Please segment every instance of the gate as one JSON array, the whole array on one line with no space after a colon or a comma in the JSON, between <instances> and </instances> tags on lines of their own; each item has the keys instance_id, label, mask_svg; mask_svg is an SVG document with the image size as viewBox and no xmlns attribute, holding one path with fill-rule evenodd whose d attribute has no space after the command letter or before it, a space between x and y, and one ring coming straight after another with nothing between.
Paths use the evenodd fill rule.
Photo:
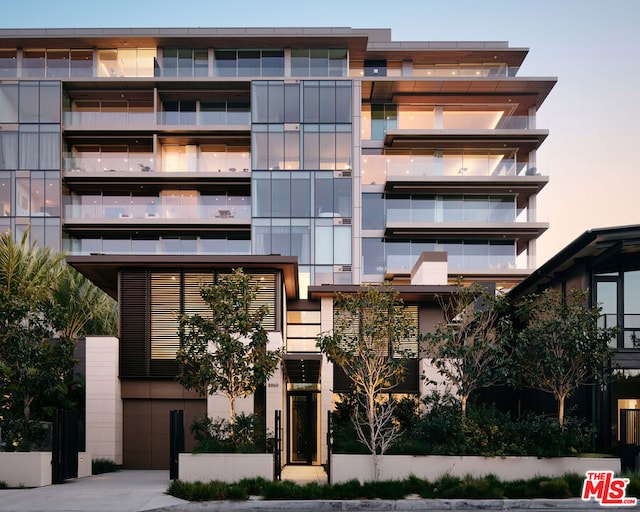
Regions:
<instances>
[{"instance_id":1,"label":"gate","mask_svg":"<svg viewBox=\"0 0 640 512\"><path fill-rule=\"evenodd\" d=\"M640 470L640 409L620 409L620 435L621 457L621 469L623 472L627 471L634 472Z\"/></svg>"},{"instance_id":2,"label":"gate","mask_svg":"<svg viewBox=\"0 0 640 512\"><path fill-rule=\"evenodd\" d=\"M283 433L282 422L282 410L276 410L275 413L274 438L273 456L274 466L274 481L281 481L282 463L282 437Z\"/></svg>"},{"instance_id":3,"label":"gate","mask_svg":"<svg viewBox=\"0 0 640 512\"><path fill-rule=\"evenodd\" d=\"M65 410L61 410L55 409L52 424L52 484L62 484L65 479L73 478L77 478L78 474L79 428L79 417L77 412Z\"/></svg>"},{"instance_id":4,"label":"gate","mask_svg":"<svg viewBox=\"0 0 640 512\"><path fill-rule=\"evenodd\" d=\"M184 410L170 410L170 479L175 480L179 479L179 454L184 452L185 445L184 424Z\"/></svg>"}]
</instances>

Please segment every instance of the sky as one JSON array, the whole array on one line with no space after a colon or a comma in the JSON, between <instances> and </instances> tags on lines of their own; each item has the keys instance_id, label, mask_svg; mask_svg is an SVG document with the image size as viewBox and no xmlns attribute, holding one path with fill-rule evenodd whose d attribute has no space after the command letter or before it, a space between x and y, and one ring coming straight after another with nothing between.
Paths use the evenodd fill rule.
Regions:
<instances>
[{"instance_id":1,"label":"sky","mask_svg":"<svg viewBox=\"0 0 640 512\"><path fill-rule=\"evenodd\" d=\"M207 27L314 27L391 28L393 40L456 41L508 41L511 47L528 48L529 52L518 76L556 77L558 82L537 114L537 128L549 130L549 136L538 151L538 169L551 178L539 196L537 218L552 226L538 241L538 266L584 232L593 228L640 224L640 162L634 151L640 148L640 0L323 0L319 2L300 0L241 0L236 2L215 0L107 0L91 2L84 0L0 0L0 28Z\"/></svg>"}]
</instances>

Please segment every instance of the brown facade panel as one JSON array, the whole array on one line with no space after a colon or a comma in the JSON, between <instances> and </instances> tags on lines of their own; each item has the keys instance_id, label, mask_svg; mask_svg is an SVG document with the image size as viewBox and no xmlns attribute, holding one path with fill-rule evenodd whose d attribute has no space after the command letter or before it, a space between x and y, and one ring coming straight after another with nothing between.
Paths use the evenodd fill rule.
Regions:
<instances>
[{"instance_id":1,"label":"brown facade panel","mask_svg":"<svg viewBox=\"0 0 640 512\"><path fill-rule=\"evenodd\" d=\"M165 470L169 469L169 434L170 410L184 410L185 444L185 449L188 453L193 450L195 443L189 432L189 428L195 418L202 416L206 413L206 399L188 400L134 399L123 399L123 466L128 469L142 469Z\"/></svg>"}]
</instances>

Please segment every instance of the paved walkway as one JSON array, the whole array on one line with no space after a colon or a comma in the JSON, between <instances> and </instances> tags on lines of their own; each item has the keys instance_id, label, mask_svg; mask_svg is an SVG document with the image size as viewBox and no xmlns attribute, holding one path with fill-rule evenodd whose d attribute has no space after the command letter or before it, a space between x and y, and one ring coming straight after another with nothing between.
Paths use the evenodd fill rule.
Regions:
<instances>
[{"instance_id":1,"label":"paved walkway","mask_svg":"<svg viewBox=\"0 0 640 512\"><path fill-rule=\"evenodd\" d=\"M20 489L0 490L0 512L6 512L114 512L133 512L153 510L174 505L189 503L165 494L169 484L169 471L123 470L117 472L98 475L80 479L69 480L62 484L30 489Z\"/></svg>"},{"instance_id":2,"label":"paved walkway","mask_svg":"<svg viewBox=\"0 0 640 512\"><path fill-rule=\"evenodd\" d=\"M169 496L165 492L169 484L168 471L151 471L123 470L118 472L67 481L63 484L33 489L20 489L0 490L0 512L134 512L154 510L158 512L230 512L300 512L323 511L331 512L344 511L425 511L436 512L440 511L517 510L535 511L544 510L578 511L603 509L595 503L585 503L577 499L563 500L434 500L412 499L395 501L383 500L344 501L336 500L314 501L256 501L192 503ZM606 507L607 510L638 510L622 507Z\"/></svg>"}]
</instances>

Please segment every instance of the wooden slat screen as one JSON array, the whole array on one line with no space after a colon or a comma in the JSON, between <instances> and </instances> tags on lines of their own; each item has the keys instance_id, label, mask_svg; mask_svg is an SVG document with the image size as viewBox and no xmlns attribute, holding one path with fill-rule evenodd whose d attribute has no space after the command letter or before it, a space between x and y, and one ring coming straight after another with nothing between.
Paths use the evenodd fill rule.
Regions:
<instances>
[{"instance_id":1,"label":"wooden slat screen","mask_svg":"<svg viewBox=\"0 0 640 512\"><path fill-rule=\"evenodd\" d=\"M149 333L148 328L149 324L148 311L149 302L148 297L148 274L144 271L124 271L120 273L119 305L120 309L119 315L120 323L120 348L119 369L121 377L146 377L149 372Z\"/></svg>"}]
</instances>

